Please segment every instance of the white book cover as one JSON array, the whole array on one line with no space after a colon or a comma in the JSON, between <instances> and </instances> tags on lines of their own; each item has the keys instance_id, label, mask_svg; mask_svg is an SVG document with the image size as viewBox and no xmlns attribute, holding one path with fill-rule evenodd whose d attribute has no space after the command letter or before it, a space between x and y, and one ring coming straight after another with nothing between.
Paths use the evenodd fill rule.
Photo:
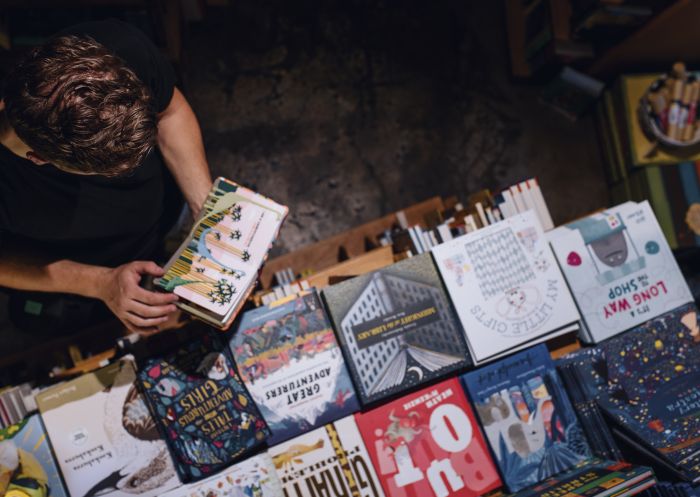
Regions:
<instances>
[{"instance_id":1,"label":"white book cover","mask_svg":"<svg viewBox=\"0 0 700 497\"><path fill-rule=\"evenodd\" d=\"M186 485L164 494L160 497L284 497L281 485L270 457L267 453L263 452L234 465L209 478L199 482Z\"/></svg>"},{"instance_id":2,"label":"white book cover","mask_svg":"<svg viewBox=\"0 0 700 497\"><path fill-rule=\"evenodd\" d=\"M70 495L74 497L102 496L117 497L139 496L144 497L156 497L180 484L175 472L167 447L135 383L136 373L133 360L123 359L104 368L50 388L37 395L37 403L48 435Z\"/></svg>"},{"instance_id":3,"label":"white book cover","mask_svg":"<svg viewBox=\"0 0 700 497\"><path fill-rule=\"evenodd\" d=\"M547 243L537 217L533 211L526 211L503 221L457 238L433 249L433 255L464 328L474 361L480 363L521 345L541 338L579 320L579 315L562 274Z\"/></svg>"},{"instance_id":4,"label":"white book cover","mask_svg":"<svg viewBox=\"0 0 700 497\"><path fill-rule=\"evenodd\" d=\"M272 447L268 450L282 485L285 497L314 497L321 495L332 497L384 497L382 488L353 416L349 416ZM327 489L321 492L320 488Z\"/></svg>"},{"instance_id":5,"label":"white book cover","mask_svg":"<svg viewBox=\"0 0 700 497\"><path fill-rule=\"evenodd\" d=\"M645 201L641 203L626 203L561 227L551 232L549 238L554 252L565 275L593 341L598 342L627 330L693 300L691 293L668 245L649 203Z\"/></svg>"},{"instance_id":6,"label":"white book cover","mask_svg":"<svg viewBox=\"0 0 700 497\"><path fill-rule=\"evenodd\" d=\"M253 191L219 177L210 193L204 208L202 217L197 221L187 239L166 266L166 273L158 282L166 291L172 291L186 301L191 302L223 318L248 294L247 290L255 283L259 271L287 213L287 208Z\"/></svg>"}]
</instances>

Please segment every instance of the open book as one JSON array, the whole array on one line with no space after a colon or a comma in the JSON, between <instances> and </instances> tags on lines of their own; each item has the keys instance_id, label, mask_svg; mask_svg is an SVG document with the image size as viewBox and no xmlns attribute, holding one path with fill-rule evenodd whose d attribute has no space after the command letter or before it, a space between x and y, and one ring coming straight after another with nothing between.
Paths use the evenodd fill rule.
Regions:
<instances>
[{"instance_id":1,"label":"open book","mask_svg":"<svg viewBox=\"0 0 700 497\"><path fill-rule=\"evenodd\" d=\"M287 213L288 208L222 177L216 179L198 219L186 239L165 266L165 275L156 282L163 290L176 293L180 298L178 307L220 329L227 329L243 305L255 284L261 267Z\"/></svg>"}]
</instances>

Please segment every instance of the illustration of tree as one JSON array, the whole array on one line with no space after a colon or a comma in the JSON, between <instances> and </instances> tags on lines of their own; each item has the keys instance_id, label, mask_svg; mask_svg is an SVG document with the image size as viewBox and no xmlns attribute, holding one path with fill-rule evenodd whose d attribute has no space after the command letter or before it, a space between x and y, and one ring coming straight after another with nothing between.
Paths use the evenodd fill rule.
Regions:
<instances>
[{"instance_id":1,"label":"illustration of tree","mask_svg":"<svg viewBox=\"0 0 700 497\"><path fill-rule=\"evenodd\" d=\"M223 278L214 283L212 290L207 294L211 302L222 306L228 304L232 301L233 296L236 292L236 288L229 282Z\"/></svg>"},{"instance_id":2,"label":"illustration of tree","mask_svg":"<svg viewBox=\"0 0 700 497\"><path fill-rule=\"evenodd\" d=\"M236 203L231 206L230 210L230 214L233 221L240 221L242 216L241 212L242 208L239 204Z\"/></svg>"},{"instance_id":3,"label":"illustration of tree","mask_svg":"<svg viewBox=\"0 0 700 497\"><path fill-rule=\"evenodd\" d=\"M239 240L242 236L242 234L240 230L236 229L229 234L229 238L232 240Z\"/></svg>"},{"instance_id":4,"label":"illustration of tree","mask_svg":"<svg viewBox=\"0 0 700 497\"><path fill-rule=\"evenodd\" d=\"M247 251L249 250L244 250L241 256L242 260L245 262L249 261L251 257L251 254Z\"/></svg>"}]
</instances>

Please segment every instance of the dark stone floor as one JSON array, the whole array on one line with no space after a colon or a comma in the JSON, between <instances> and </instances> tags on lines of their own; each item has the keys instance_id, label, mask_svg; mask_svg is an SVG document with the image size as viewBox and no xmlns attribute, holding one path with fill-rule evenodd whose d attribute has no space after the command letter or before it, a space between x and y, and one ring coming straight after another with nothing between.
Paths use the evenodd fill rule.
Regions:
<instances>
[{"instance_id":1,"label":"dark stone floor","mask_svg":"<svg viewBox=\"0 0 700 497\"><path fill-rule=\"evenodd\" d=\"M183 40L184 58L180 68L186 93L201 123L212 170L252 187L290 206L290 216L282 231L276 253L296 248L435 195L466 195L483 187L498 188L532 175L538 176L555 221L564 221L605 205L607 198L591 118L572 123L536 101L539 88L510 82L501 1L333 0L232 0L229 7L210 8L204 22L191 25ZM4 352L23 347L38 339L15 332L9 328L0 298L0 339Z\"/></svg>"},{"instance_id":2,"label":"dark stone floor","mask_svg":"<svg viewBox=\"0 0 700 497\"><path fill-rule=\"evenodd\" d=\"M607 199L591 118L572 123L537 101L538 87L513 84L509 79L502 1L400 1L339 0L331 1L237 0L225 8L211 9L205 23L192 26L186 41L183 68L186 93L201 121L210 163L214 172L242 182L290 206L290 216L283 229L277 252L293 249L434 195L466 195L483 187L498 188L532 175L538 176L556 222L567 220L606 205Z\"/></svg>"}]
</instances>

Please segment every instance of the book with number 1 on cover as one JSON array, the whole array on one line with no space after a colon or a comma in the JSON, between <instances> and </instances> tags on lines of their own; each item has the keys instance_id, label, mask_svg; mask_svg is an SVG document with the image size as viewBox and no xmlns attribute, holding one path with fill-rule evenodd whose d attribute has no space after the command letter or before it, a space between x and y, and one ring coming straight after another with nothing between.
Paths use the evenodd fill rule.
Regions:
<instances>
[{"instance_id":1,"label":"book with number 1 on cover","mask_svg":"<svg viewBox=\"0 0 700 497\"><path fill-rule=\"evenodd\" d=\"M165 266L165 275L156 282L163 290L176 293L180 298L179 307L193 315L221 329L227 329L240 310L255 284L261 267L288 211L286 207L222 177L216 179L199 216L187 238Z\"/></svg>"}]
</instances>

